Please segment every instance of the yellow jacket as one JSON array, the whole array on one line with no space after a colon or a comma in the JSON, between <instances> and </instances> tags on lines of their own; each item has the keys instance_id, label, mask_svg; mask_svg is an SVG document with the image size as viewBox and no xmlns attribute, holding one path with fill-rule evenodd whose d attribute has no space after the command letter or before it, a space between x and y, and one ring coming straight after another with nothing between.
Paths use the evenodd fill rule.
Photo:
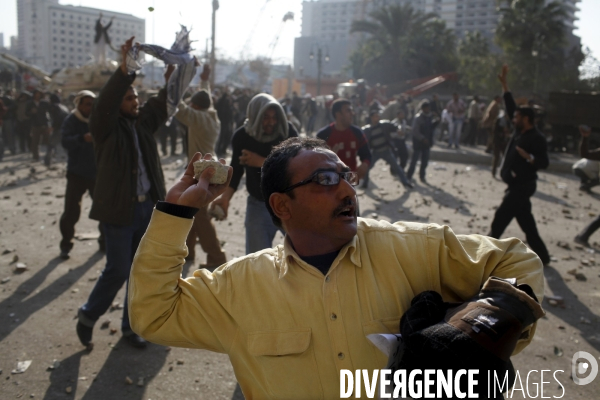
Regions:
<instances>
[{"instance_id":1,"label":"yellow jacket","mask_svg":"<svg viewBox=\"0 0 600 400\"><path fill-rule=\"evenodd\" d=\"M180 276L187 251L185 241L193 220L172 216L155 210L151 222L134 258L129 285L129 315L133 330L150 341L164 345L205 349L228 354L246 399L322 399L339 398L339 370L376 369L385 367L387 358L367 340L366 335L373 333L399 333L399 321L414 296L426 290L434 290L442 294L445 301L463 301L475 295L489 276L512 277L531 286L541 302L543 293L543 271L540 259L517 238L501 240L475 235L455 235L448 226L405 222L391 223L359 218L357 235L340 252L326 276L300 259L287 238L285 244L230 261L213 272L197 270L193 277L183 280ZM515 353L523 349L533 337L534 325L518 344Z\"/></svg>"}]
</instances>

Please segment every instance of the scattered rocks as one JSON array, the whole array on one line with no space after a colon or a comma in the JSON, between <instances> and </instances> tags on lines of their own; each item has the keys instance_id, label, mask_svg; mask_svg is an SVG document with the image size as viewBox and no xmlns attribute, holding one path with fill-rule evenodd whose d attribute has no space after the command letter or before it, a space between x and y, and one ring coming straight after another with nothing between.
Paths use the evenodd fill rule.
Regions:
<instances>
[{"instance_id":1,"label":"scattered rocks","mask_svg":"<svg viewBox=\"0 0 600 400\"><path fill-rule=\"evenodd\" d=\"M554 354L558 357L562 357L563 355L563 350L560 348L556 346L554 346Z\"/></svg>"},{"instance_id":2,"label":"scattered rocks","mask_svg":"<svg viewBox=\"0 0 600 400\"><path fill-rule=\"evenodd\" d=\"M563 297L559 296L547 296L546 299L549 304L554 307L560 306L563 307L564 305L564 301Z\"/></svg>"},{"instance_id":3,"label":"scattered rocks","mask_svg":"<svg viewBox=\"0 0 600 400\"><path fill-rule=\"evenodd\" d=\"M3 278L0 282L2 284L4 284L10 281L11 279L10 277L7 277Z\"/></svg>"},{"instance_id":4,"label":"scattered rocks","mask_svg":"<svg viewBox=\"0 0 600 400\"><path fill-rule=\"evenodd\" d=\"M21 273L27 270L27 265L21 262L20 262L16 264L15 269L15 273Z\"/></svg>"},{"instance_id":5,"label":"scattered rocks","mask_svg":"<svg viewBox=\"0 0 600 400\"><path fill-rule=\"evenodd\" d=\"M556 244L557 246L567 250L572 250L569 243L567 242L562 241L558 241Z\"/></svg>"},{"instance_id":6,"label":"scattered rocks","mask_svg":"<svg viewBox=\"0 0 600 400\"><path fill-rule=\"evenodd\" d=\"M67 394L71 394L72 392L72 388L73 387L70 386L66 387L65 391Z\"/></svg>"},{"instance_id":7,"label":"scattered rocks","mask_svg":"<svg viewBox=\"0 0 600 400\"><path fill-rule=\"evenodd\" d=\"M126 376L125 379L125 383L128 385L132 385L133 383L132 379L128 376Z\"/></svg>"},{"instance_id":8,"label":"scattered rocks","mask_svg":"<svg viewBox=\"0 0 600 400\"><path fill-rule=\"evenodd\" d=\"M32 360L27 360L25 361L21 361L17 363L17 368L11 371L12 374L20 374L25 372L29 367L32 363Z\"/></svg>"},{"instance_id":9,"label":"scattered rocks","mask_svg":"<svg viewBox=\"0 0 600 400\"><path fill-rule=\"evenodd\" d=\"M139 377L137 382L137 386L142 387L144 386L144 377Z\"/></svg>"}]
</instances>

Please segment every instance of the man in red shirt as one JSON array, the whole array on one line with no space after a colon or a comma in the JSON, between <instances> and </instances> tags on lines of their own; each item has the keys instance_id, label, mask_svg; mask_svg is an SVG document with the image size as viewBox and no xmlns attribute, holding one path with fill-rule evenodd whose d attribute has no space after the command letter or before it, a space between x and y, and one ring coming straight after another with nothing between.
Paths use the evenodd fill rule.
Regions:
<instances>
[{"instance_id":1,"label":"man in red shirt","mask_svg":"<svg viewBox=\"0 0 600 400\"><path fill-rule=\"evenodd\" d=\"M331 112L334 119L334 122L320 130L317 134L317 138L324 140L331 149L340 159L344 163L353 171L357 173L359 180L363 178L369 170L371 162L371 154L366 137L359 127L352 125L354 114L351 102L346 99L336 99L331 106ZM357 165L357 155L360 160L360 165Z\"/></svg>"}]
</instances>

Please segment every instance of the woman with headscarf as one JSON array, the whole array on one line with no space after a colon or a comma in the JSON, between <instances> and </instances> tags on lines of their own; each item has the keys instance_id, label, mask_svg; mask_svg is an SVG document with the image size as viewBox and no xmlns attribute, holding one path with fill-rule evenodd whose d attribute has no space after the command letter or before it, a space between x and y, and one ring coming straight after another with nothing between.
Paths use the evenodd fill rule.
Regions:
<instances>
[{"instance_id":1,"label":"woman with headscarf","mask_svg":"<svg viewBox=\"0 0 600 400\"><path fill-rule=\"evenodd\" d=\"M264 202L260 186L261 176L261 167L272 148L288 138L298 136L296 129L287 120L284 110L278 101L268 94L261 93L253 97L247 107L247 118L243 126L234 133L231 144L233 151L231 163L233 174L230 185L223 194L213 203L213 207L219 206L223 209L226 219L230 201L236 191L242 177L246 172L246 186L248 193L245 223L246 231L246 255L272 246L273 239L279 228L274 224Z\"/></svg>"}]
</instances>

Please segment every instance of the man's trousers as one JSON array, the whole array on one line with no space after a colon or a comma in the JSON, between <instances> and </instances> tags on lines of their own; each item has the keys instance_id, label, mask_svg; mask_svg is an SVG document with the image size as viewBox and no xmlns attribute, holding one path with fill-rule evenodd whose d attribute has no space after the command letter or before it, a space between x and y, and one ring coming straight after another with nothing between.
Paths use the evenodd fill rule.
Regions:
<instances>
[{"instance_id":1,"label":"man's trousers","mask_svg":"<svg viewBox=\"0 0 600 400\"><path fill-rule=\"evenodd\" d=\"M85 326L92 327L95 323L109 308L120 289L128 282L132 262L140 242L150 222L154 204L148 197L144 202L136 202L134 206L132 224L125 226L102 223L102 228L106 239L106 265L95 285L87 301L80 309L78 314L79 320ZM128 315L127 294L126 290L121 329L125 336L132 333Z\"/></svg>"},{"instance_id":2,"label":"man's trousers","mask_svg":"<svg viewBox=\"0 0 600 400\"><path fill-rule=\"evenodd\" d=\"M195 253L195 246L197 239L202 249L207 255L206 265L210 267L215 266L219 266L226 262L226 257L220 245L216 230L207 212L207 207L201 207L195 216L193 224L187 238L186 243L189 252L188 256L194 259Z\"/></svg>"},{"instance_id":3,"label":"man's trousers","mask_svg":"<svg viewBox=\"0 0 600 400\"><path fill-rule=\"evenodd\" d=\"M64 210L59 223L62 239L60 243L60 250L69 253L73 246L73 240L75 232L75 226L80 217L81 211L81 204L84 194L88 191L93 200L95 180L79 176L67 171L67 181ZM102 249L104 246L104 238L100 223L99 226L100 237L98 241Z\"/></svg>"},{"instance_id":4,"label":"man's trousers","mask_svg":"<svg viewBox=\"0 0 600 400\"><path fill-rule=\"evenodd\" d=\"M543 241L538 232L535 220L532 214L532 206L530 198L535 193L536 187L536 180L530 182L514 185L509 185L506 191L502 203L496 211L489 236L494 238L499 239L514 217L516 218L520 227L525 234L528 245L540 258L544 265L550 263L550 257L547 249Z\"/></svg>"}]
</instances>

